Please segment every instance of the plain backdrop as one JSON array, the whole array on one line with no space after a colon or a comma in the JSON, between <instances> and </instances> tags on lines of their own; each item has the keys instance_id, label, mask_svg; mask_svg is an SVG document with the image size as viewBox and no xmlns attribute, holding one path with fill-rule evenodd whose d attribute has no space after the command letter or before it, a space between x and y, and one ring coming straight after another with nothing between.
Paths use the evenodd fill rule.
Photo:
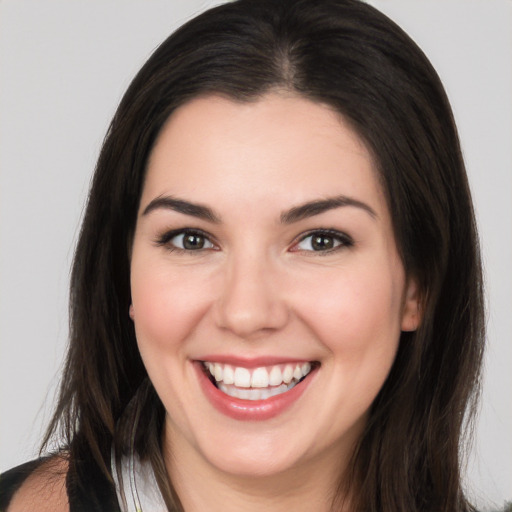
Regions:
<instances>
[{"instance_id":1,"label":"plain backdrop","mask_svg":"<svg viewBox=\"0 0 512 512\"><path fill-rule=\"evenodd\" d=\"M0 0L0 472L35 456L43 428L50 414L67 339L67 291L70 263L90 178L106 127L126 86L153 49L178 25L214 2L195 0ZM384 0L372 2L401 25L416 40L434 64L447 88L459 127L481 233L487 285L489 332L483 398L474 449L468 463L467 487L483 509L512 500L512 86L512 2L508 0Z\"/></svg>"}]
</instances>

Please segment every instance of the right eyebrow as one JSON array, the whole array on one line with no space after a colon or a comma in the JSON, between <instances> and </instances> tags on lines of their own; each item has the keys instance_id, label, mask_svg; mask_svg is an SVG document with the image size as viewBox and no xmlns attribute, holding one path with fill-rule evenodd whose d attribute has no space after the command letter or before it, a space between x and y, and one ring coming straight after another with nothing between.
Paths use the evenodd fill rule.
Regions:
<instances>
[{"instance_id":1,"label":"right eyebrow","mask_svg":"<svg viewBox=\"0 0 512 512\"><path fill-rule=\"evenodd\" d=\"M215 223L221 223L220 218L211 208L197 203L193 203L185 200L179 199L169 196L159 196L151 201L146 207L142 213L143 217L144 216L157 209L166 209Z\"/></svg>"}]
</instances>

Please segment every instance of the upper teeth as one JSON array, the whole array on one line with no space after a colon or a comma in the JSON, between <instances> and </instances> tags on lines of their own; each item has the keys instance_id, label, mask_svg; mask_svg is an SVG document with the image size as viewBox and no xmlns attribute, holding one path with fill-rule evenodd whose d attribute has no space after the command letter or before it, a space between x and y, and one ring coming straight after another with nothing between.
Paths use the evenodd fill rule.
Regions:
<instances>
[{"instance_id":1,"label":"upper teeth","mask_svg":"<svg viewBox=\"0 0 512 512\"><path fill-rule=\"evenodd\" d=\"M279 386L284 383L288 384L294 379L298 381L312 370L310 362L277 365L266 367L261 367L250 369L243 367L237 367L226 364L210 362L204 362L204 365L217 382L222 382L225 384L233 384L237 387L246 388L265 388L269 386Z\"/></svg>"}]
</instances>

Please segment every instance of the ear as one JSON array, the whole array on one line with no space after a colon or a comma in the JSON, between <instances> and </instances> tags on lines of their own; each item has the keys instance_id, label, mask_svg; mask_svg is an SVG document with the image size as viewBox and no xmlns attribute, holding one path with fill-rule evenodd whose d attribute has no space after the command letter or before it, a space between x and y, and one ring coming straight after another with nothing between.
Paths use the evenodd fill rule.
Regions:
<instances>
[{"instance_id":1,"label":"ear","mask_svg":"<svg viewBox=\"0 0 512 512\"><path fill-rule=\"evenodd\" d=\"M419 288L416 279L410 277L407 282L405 292L402 313L401 331L414 331L419 327L422 318L421 309L421 300Z\"/></svg>"},{"instance_id":2,"label":"ear","mask_svg":"<svg viewBox=\"0 0 512 512\"><path fill-rule=\"evenodd\" d=\"M134 320L134 309L132 304L130 304L129 309L129 315L132 321Z\"/></svg>"}]
</instances>

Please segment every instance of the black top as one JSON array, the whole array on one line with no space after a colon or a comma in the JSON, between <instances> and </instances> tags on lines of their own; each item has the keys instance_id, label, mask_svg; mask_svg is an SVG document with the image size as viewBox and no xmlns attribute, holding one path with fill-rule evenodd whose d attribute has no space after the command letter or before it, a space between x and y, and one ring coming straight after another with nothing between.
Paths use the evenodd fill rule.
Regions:
<instances>
[{"instance_id":1,"label":"black top","mask_svg":"<svg viewBox=\"0 0 512 512\"><path fill-rule=\"evenodd\" d=\"M14 494L28 476L39 467L42 462L44 462L45 458L40 458L20 465L0 475L0 512L4 512L9 504Z\"/></svg>"},{"instance_id":2,"label":"black top","mask_svg":"<svg viewBox=\"0 0 512 512\"><path fill-rule=\"evenodd\" d=\"M68 496L70 512L120 512L115 487L102 471L90 453L88 452L74 459L70 460L68 472L66 478L66 488ZM5 512L14 494L29 475L37 469L49 457L43 457L18 466L0 475L0 512Z\"/></svg>"}]
</instances>

